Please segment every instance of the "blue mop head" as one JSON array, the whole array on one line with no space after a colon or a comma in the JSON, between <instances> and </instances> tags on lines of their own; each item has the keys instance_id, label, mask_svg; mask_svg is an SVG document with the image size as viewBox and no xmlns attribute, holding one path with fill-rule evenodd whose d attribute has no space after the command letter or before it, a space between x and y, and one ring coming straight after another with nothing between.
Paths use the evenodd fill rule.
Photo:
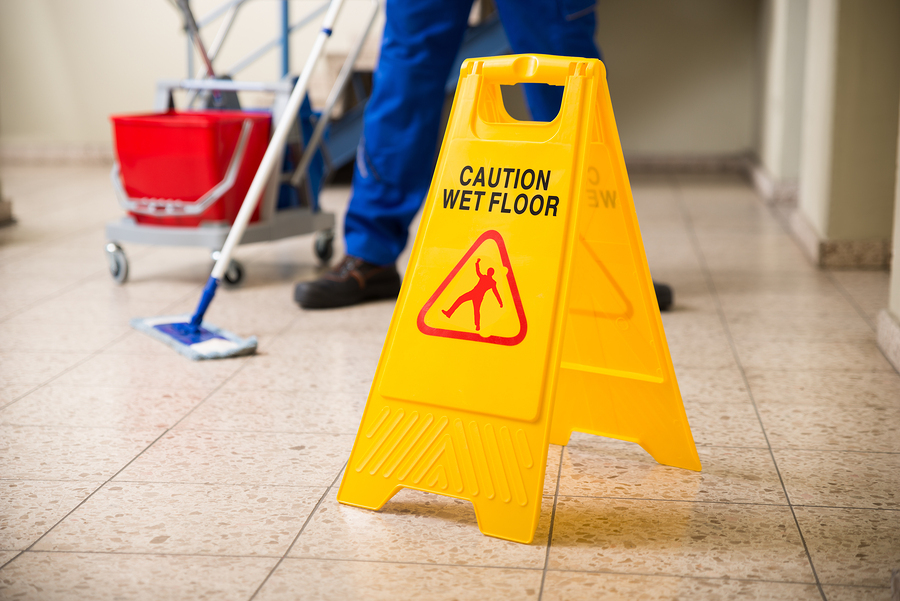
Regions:
<instances>
[{"instance_id":1,"label":"blue mop head","mask_svg":"<svg viewBox=\"0 0 900 601\"><path fill-rule=\"evenodd\" d=\"M243 339L231 333L203 321L198 328L190 327L192 315L145 318L136 318L129 321L132 327L160 341L193 360L218 359L253 354L257 348L257 338L253 336Z\"/></svg>"}]
</instances>

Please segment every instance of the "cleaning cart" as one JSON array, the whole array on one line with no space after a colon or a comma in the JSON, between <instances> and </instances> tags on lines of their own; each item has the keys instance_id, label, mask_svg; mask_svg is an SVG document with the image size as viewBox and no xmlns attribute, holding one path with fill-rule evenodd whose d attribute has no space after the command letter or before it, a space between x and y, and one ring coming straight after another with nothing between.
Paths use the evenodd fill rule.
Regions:
<instances>
[{"instance_id":1,"label":"cleaning cart","mask_svg":"<svg viewBox=\"0 0 900 601\"><path fill-rule=\"evenodd\" d=\"M335 215L319 210L318 191L329 167L329 153L324 151L332 112L344 89L379 9L378 0L373 0L373 12L364 33L350 51L321 112L315 113L306 97L295 116L286 113L295 80L288 75L288 43L291 33L314 21L330 6L326 2L292 24L288 21L287 0L283 0L282 35L259 47L226 71L217 73L212 66L242 5L250 0L230 0L196 22L187 0L177 0L184 16L189 42L187 79L158 81L153 114L113 116L117 158L110 176L119 205L128 213L122 219L108 224L106 251L112 278L122 284L128 278L128 260L120 243L206 247L216 261L273 134L284 118L294 121L285 144L278 149L277 167L268 177L265 188L238 244L245 244L315 233L314 252L321 262L329 261L333 253ZM233 76L279 45L282 51L283 80L272 82L234 81ZM240 110L238 92L268 92L274 99L269 110ZM245 272L241 264L231 258L223 279L227 284L239 284ZM199 35L202 27L221 17L221 23L208 52ZM206 77L193 78L193 44L206 65ZM187 92L187 107L176 111L174 99L178 90Z\"/></svg>"}]
</instances>

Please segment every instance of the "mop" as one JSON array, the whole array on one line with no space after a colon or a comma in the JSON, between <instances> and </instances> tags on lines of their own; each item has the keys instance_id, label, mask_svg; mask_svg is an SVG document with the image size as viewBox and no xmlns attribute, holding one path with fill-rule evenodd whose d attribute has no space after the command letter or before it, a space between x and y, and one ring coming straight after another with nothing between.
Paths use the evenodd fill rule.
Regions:
<instances>
[{"instance_id":1,"label":"mop","mask_svg":"<svg viewBox=\"0 0 900 601\"><path fill-rule=\"evenodd\" d=\"M313 69L331 32L344 0L332 0L305 66L291 94L283 117L277 126L236 218L232 226L210 276L203 290L199 303L193 315L186 315L131 319L132 327L160 341L193 360L215 359L240 356L255 353L257 346L257 337L242 338L202 320L215 294L216 290L230 263L233 249L242 238L268 179L276 165L280 147L284 146L307 90Z\"/></svg>"}]
</instances>

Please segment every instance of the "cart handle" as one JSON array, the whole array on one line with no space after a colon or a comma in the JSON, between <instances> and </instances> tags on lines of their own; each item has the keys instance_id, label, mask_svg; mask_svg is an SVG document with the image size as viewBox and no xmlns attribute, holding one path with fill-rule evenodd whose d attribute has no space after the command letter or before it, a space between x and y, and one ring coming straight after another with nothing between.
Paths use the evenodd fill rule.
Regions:
<instances>
[{"instance_id":1,"label":"cart handle","mask_svg":"<svg viewBox=\"0 0 900 601\"><path fill-rule=\"evenodd\" d=\"M253 124L251 119L244 119L241 131L235 151L230 161L224 178L204 195L196 201L192 202L174 199L148 198L130 198L125 190L120 177L121 171L119 162L115 161L110 175L118 202L127 212L155 216L191 216L201 214L216 202L234 186L247 145Z\"/></svg>"}]
</instances>

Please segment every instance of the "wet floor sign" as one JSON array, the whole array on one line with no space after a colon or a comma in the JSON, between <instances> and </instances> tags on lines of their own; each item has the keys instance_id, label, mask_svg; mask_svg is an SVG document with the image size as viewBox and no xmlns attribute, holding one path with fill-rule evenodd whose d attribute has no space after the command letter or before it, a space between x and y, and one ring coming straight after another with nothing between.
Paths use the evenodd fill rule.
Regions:
<instances>
[{"instance_id":1,"label":"wet floor sign","mask_svg":"<svg viewBox=\"0 0 900 601\"><path fill-rule=\"evenodd\" d=\"M525 55L469 60L464 63L449 122L406 275L338 498L341 503L377 510L403 487L472 501L482 533L526 544L532 540L540 515L548 443L565 445L574 430L638 443L660 463L699 471L700 464L678 389L643 248L606 83L604 66L597 60ZM560 114L551 122L517 122L503 108L499 86L527 82L565 86Z\"/></svg>"}]
</instances>

